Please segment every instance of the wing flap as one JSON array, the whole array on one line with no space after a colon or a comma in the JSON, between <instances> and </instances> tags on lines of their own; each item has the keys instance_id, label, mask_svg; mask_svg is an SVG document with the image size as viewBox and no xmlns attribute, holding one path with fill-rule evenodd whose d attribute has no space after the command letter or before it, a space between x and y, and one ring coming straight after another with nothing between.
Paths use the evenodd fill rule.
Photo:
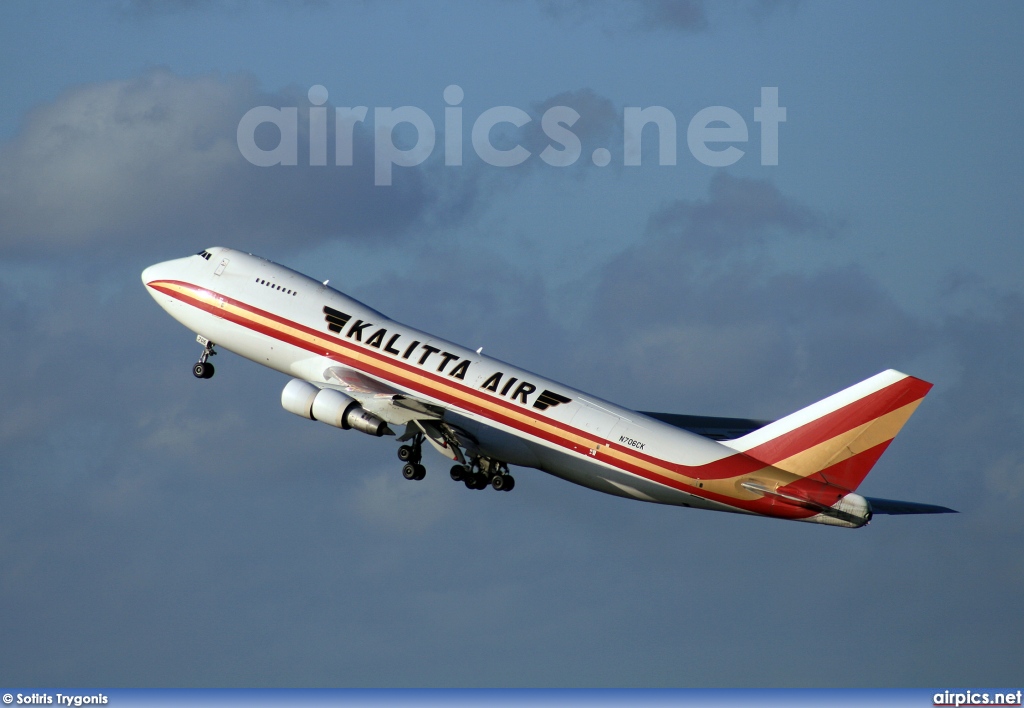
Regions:
<instances>
[{"instance_id":1,"label":"wing flap","mask_svg":"<svg viewBox=\"0 0 1024 708\"><path fill-rule=\"evenodd\" d=\"M340 366L333 366L324 371L324 378L328 381L334 380L343 387L349 393L360 394L364 396L388 396L399 394L399 390L371 378L356 370Z\"/></svg>"},{"instance_id":2,"label":"wing flap","mask_svg":"<svg viewBox=\"0 0 1024 708\"><path fill-rule=\"evenodd\" d=\"M400 425L416 420L441 420L445 411L444 407L410 396L387 384L372 378L356 370L339 366L333 366L324 371L324 378L329 382L336 383L338 388L360 402L365 409L389 423Z\"/></svg>"}]
</instances>

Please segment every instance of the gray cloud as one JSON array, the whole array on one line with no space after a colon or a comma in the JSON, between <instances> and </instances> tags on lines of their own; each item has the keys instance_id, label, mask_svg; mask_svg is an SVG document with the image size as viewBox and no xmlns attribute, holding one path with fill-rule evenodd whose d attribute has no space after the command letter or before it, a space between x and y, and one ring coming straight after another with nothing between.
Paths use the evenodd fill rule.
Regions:
<instances>
[{"instance_id":1,"label":"gray cloud","mask_svg":"<svg viewBox=\"0 0 1024 708\"><path fill-rule=\"evenodd\" d=\"M707 26L707 16L704 2L700 0L630 0L626 2L618 2L605 0L542 0L541 5L548 14L559 19L569 19L580 22L597 18L609 23L618 20L623 7L632 17L632 28L647 29L669 29L690 32L702 30Z\"/></svg>"},{"instance_id":2,"label":"gray cloud","mask_svg":"<svg viewBox=\"0 0 1024 708\"><path fill-rule=\"evenodd\" d=\"M799 0L737 0L727 3L708 3L704 0L540 0L540 5L547 14L556 19L576 22L597 21L610 33L624 30L663 31L687 33L705 32L711 26L745 19L749 21L762 22L778 12L787 10L792 13L799 4Z\"/></svg>"},{"instance_id":3,"label":"gray cloud","mask_svg":"<svg viewBox=\"0 0 1024 708\"><path fill-rule=\"evenodd\" d=\"M783 194L769 181L738 178L722 172L711 181L706 198L681 199L652 215L647 236L571 288L590 293L581 317L568 320L559 314L558 296L535 273L517 270L486 250L424 256L415 274L390 277L360 295L384 311L471 347L486 344L485 351L628 406L686 413L772 417L784 415L890 366L933 381L936 387L870 482L874 493L954 505L963 500L986 510L981 516L1010 533L1017 522L1009 510L1019 494L1024 445L1017 445L1015 431L1024 421L1015 401L1024 399L1011 373L1021 362L1018 326L1024 307L1016 298L986 297L960 315L935 319L910 312L880 283L856 264L826 265L779 260L771 246L783 241L810 246L850 237L833 216L816 211ZM488 274L487 279L437 279L452 270ZM983 441L994 435L1004 442L990 449Z\"/></svg>"},{"instance_id":4,"label":"gray cloud","mask_svg":"<svg viewBox=\"0 0 1024 708\"><path fill-rule=\"evenodd\" d=\"M579 330L601 343L572 368L578 377L587 371L586 387L608 390L607 370L625 371L609 394L635 396L644 389L660 397L667 381L684 388L695 405L730 406L722 397L725 384L743 398L741 383L763 395L768 387L803 379L805 384L834 382L837 367L848 370L852 382L921 350L933 336L929 328L901 310L861 269L849 265L822 269L776 261L772 247L776 242L817 243L838 237L831 218L792 201L766 181L737 178L723 173L713 178L707 199L678 200L653 214L646 237L605 265L594 277L592 308ZM735 414L766 415L769 411L733 410Z\"/></svg>"},{"instance_id":5,"label":"gray cloud","mask_svg":"<svg viewBox=\"0 0 1024 708\"><path fill-rule=\"evenodd\" d=\"M701 0L647 0L641 4L644 25L650 28L664 28L688 31L703 29L708 24L704 4Z\"/></svg>"},{"instance_id":6,"label":"gray cloud","mask_svg":"<svg viewBox=\"0 0 1024 708\"><path fill-rule=\"evenodd\" d=\"M1018 385L1024 304L1012 299L932 327L900 309L880 285L858 269L763 263L766 238L810 239L825 219L762 182L727 177L702 200L687 200L691 213L727 214L742 231L727 252L709 256L686 240L715 219L654 220L648 237L602 269L591 313L574 328L553 315L557 300L538 276L494 265L495 253L459 251L425 256L412 273L390 273L358 295L392 315L626 403L689 412L782 414L886 365L909 363L928 349L951 346L963 379L941 381L871 477L872 493L966 506L960 518L881 519L858 533L639 504L597 494L524 469L513 495L469 491L446 480L446 463L431 453L422 488L400 479L392 444L301 420L280 410L277 397L285 377L224 353L212 381L195 382L188 370L199 347L143 294L134 263L110 261L101 268L60 265L57 277L40 277L31 293L7 284L0 307L7 338L0 340L0 365L19 373L0 382L7 415L0 421L0 496L10 502L0 521L0 605L16 608L5 628L21 640L0 647L6 675L23 684L182 685L730 685L1003 682L1015 671L1022 641L1002 614L1024 591L1024 568L1004 551L1020 544L1019 498ZM834 651L773 651L781 634L813 634L834 621L839 611L848 630ZM944 645L925 646L917 638L938 622L973 647L986 669L964 668ZM753 625L735 622L735 609L769 601L774 609ZM735 667L736 651L763 656L756 666ZM452 273L488 272L487 279L451 278Z\"/></svg>"},{"instance_id":7,"label":"gray cloud","mask_svg":"<svg viewBox=\"0 0 1024 708\"><path fill-rule=\"evenodd\" d=\"M301 420L280 410L278 395L285 377L225 353L213 381L195 381L188 371L199 346L146 296L137 277L151 248L130 240L121 258L7 260L0 279L0 365L13 374L0 380L0 499L0 606L12 608L0 660L10 681L30 685L699 685L1004 683L1017 672L1022 643L1011 613L1024 589L1019 506L1024 443L1020 441L1024 302L989 294L978 308L930 321L909 312L859 266L777 261L770 246L781 241L807 245L848 236L831 218L781 192L772 183L721 174L702 198L681 199L653 215L645 237L577 284L585 296L581 318L568 322L542 273L504 263L506 245L444 250L409 242L421 255L408 272L389 272L357 294L389 315L627 405L695 413L779 416L890 365L935 380L936 388L867 481L869 493L950 504L966 513L937 519L880 519L859 533L655 506L600 495L524 469L513 495L469 491L446 480L446 463L432 453L421 488L400 479L393 444ZM779 653L778 636L812 636L840 620L845 630L830 653L795 643ZM974 651L977 660L968 667L943 643L920 642L939 625ZM153 225L160 191L145 187L136 220ZM184 211L218 208L172 179ZM141 145L166 133L139 129L140 112L123 110ZM735 607L773 607L754 623L736 622ZM114 169L106 172L109 191L135 188ZM70 231L61 238L108 244L97 227L94 235ZM439 212L425 195L419 221ZM736 668L736 652L763 658ZM202 143L217 152L217 128ZM96 182L96 200L115 200Z\"/></svg>"},{"instance_id":8,"label":"gray cloud","mask_svg":"<svg viewBox=\"0 0 1024 708\"><path fill-rule=\"evenodd\" d=\"M762 66L748 33L719 30L777 15L784 2L703 3L704 27L683 15L654 22L660 3L565 3L561 20L541 16L535 3L483 9L410 3L341 5L305 17L259 3L142 0L112 28L108 11L11 13L9 111L51 95L0 148L0 537L1 675L17 685L361 686L1014 685L1024 651L1019 606L1024 593L1022 390L1024 301L995 291L984 247L1011 254L1018 223L1006 151L1014 101L1004 93L1016 39L996 10L933 15L911 39L865 54L872 27L891 28L886 7L815 14L786 33L787 47ZM195 381L189 371L199 346L144 293L138 275L149 262L198 250L197 242L234 244L291 264L291 251L357 259L311 268L359 274L357 296L402 320L627 405L699 413L781 415L890 365L937 384L864 484L864 493L949 504L964 513L934 518L880 518L858 532L642 504L594 493L530 470L518 470L515 493L472 492L446 479L446 461L429 451L424 482L402 481L393 444L287 415L277 401L285 377L224 352L213 381ZM230 158L238 117L254 105L306 105L305 86L264 92L251 78L154 72L126 81L60 88L162 58L177 67L244 66L268 76L355 70L402 96L424 89L422 82L460 80L470 98L503 81L533 92L553 79L530 69L566 53L593 59L563 70L599 73L609 91L700 91L679 69L691 54L669 51L651 64L649 41L666 50L699 32L718 33L707 48L730 96L767 70L802 95L801 164L788 163L777 182L720 176L703 192L703 170L683 170L676 201L655 213L643 234L594 233L625 250L571 283L573 246L587 243L594 199L639 200L668 184L663 170L613 171L513 169L396 168L396 186L381 194L372 189L372 160L352 170L258 169ZM914 286L872 276L871 258L901 259L878 272L933 271L947 260L935 254L970 238L979 256L929 301L906 304ZM834 202L849 225L807 199L807 178L838 166L849 180ZM892 132L894 116L915 125L912 163L879 162L870 149ZM868 213L909 237L926 230L931 251L873 238L851 244ZM846 76L881 77L860 87L858 108L815 121L813 108L852 100ZM528 28L553 23L562 42L543 48ZM855 187L888 179L901 188L887 200ZM983 126L957 162L957 127ZM838 15L869 34L844 45ZM918 120L892 96L905 98L940 120ZM503 200L490 197L509 185L527 187ZM487 229L464 228L484 209ZM826 76L805 58L824 56ZM360 103L330 87L338 104ZM535 247L566 236L565 248ZM582 73L569 86L597 85Z\"/></svg>"},{"instance_id":9,"label":"gray cloud","mask_svg":"<svg viewBox=\"0 0 1024 708\"><path fill-rule=\"evenodd\" d=\"M117 246L189 250L197 243L244 241L256 248L285 238L297 247L334 237L354 239L400 238L414 224L432 223L466 211L473 198L472 187L449 175L428 176L429 167L396 169L392 187L374 187L371 129L356 126L353 167L310 167L304 155L297 166L256 167L243 158L235 141L238 122L247 110L260 105L300 107L300 156L308 143L307 98L296 89L266 95L248 77L179 77L166 70L156 70L136 79L83 86L65 92L52 103L38 108L26 118L25 127L13 141L0 147L0 248L9 253L40 253Z\"/></svg>"},{"instance_id":10,"label":"gray cloud","mask_svg":"<svg viewBox=\"0 0 1024 708\"><path fill-rule=\"evenodd\" d=\"M543 165L539 157L547 147L562 152L565 148L545 132L542 122L544 114L551 108L564 106L575 111L580 116L569 128L581 144L581 154L573 166L582 169L592 169L592 152L598 148L611 148L612 156L616 154L615 148L622 145L622 111L607 98L586 87L573 91L566 91L531 105L534 120L524 128L523 145L537 157L533 158L533 166ZM622 165L622 159L620 155L618 159L612 158L612 164Z\"/></svg>"},{"instance_id":11,"label":"gray cloud","mask_svg":"<svg viewBox=\"0 0 1024 708\"><path fill-rule=\"evenodd\" d=\"M333 157L333 121L328 121L328 166L308 165L308 98L297 87L266 94L248 76L183 78L161 68L137 78L76 87L26 115L23 129L0 150L0 252L21 257L130 249L150 253L187 252L204 243L246 243L254 252L271 246L296 250L335 238L361 242L397 242L411 234L459 224L473 217L482 198L496 190L507 190L538 169L555 170L538 157L545 147L561 148L540 130L541 114L552 105L574 108L582 116L572 128L585 148L577 165L589 166L593 147L621 144L619 117L611 101L588 89L562 93L534 105L534 118L518 135L508 136L534 153L523 166L494 169L471 157L460 169L445 167L440 142L427 162L415 167L394 167L392 186L374 186L373 110L354 130L353 166L336 166ZM236 132L240 118L254 106L298 107L298 165L259 167L248 163L237 148ZM277 130L266 123L256 132L256 143L266 150L277 143Z\"/></svg>"},{"instance_id":12,"label":"gray cloud","mask_svg":"<svg viewBox=\"0 0 1024 708\"><path fill-rule=\"evenodd\" d=\"M781 231L791 235L829 236L839 228L837 220L798 204L783 196L769 181L731 177L728 173L720 172L712 177L709 187L709 197L705 200L693 200L681 199L665 206L651 217L649 229L656 236L663 236L678 246L698 253L719 254L735 251L750 241L761 242L773 232Z\"/></svg>"},{"instance_id":13,"label":"gray cloud","mask_svg":"<svg viewBox=\"0 0 1024 708\"><path fill-rule=\"evenodd\" d=\"M130 19L139 19L177 14L222 11L238 13L250 10L253 6L273 4L265 2L245 2L241 0L111 0L112 7L117 14ZM285 0L279 4L297 9L314 8L322 8L328 5L328 0Z\"/></svg>"}]
</instances>

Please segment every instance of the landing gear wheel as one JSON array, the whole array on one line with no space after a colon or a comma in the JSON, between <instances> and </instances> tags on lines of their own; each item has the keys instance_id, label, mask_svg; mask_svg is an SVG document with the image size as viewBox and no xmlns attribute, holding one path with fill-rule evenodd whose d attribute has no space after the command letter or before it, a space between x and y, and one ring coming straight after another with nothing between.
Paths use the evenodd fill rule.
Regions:
<instances>
[{"instance_id":1,"label":"landing gear wheel","mask_svg":"<svg viewBox=\"0 0 1024 708\"><path fill-rule=\"evenodd\" d=\"M515 479L510 475L503 475L504 480L503 491L509 492L514 488L515 484Z\"/></svg>"},{"instance_id":2,"label":"landing gear wheel","mask_svg":"<svg viewBox=\"0 0 1024 708\"><path fill-rule=\"evenodd\" d=\"M196 378L204 379L208 379L213 376L215 371L213 365L207 362L197 362L193 368L193 373Z\"/></svg>"},{"instance_id":3,"label":"landing gear wheel","mask_svg":"<svg viewBox=\"0 0 1024 708\"><path fill-rule=\"evenodd\" d=\"M203 345L203 353L199 356L199 360L193 368L193 375L197 378L213 378L213 365L206 361L211 357L216 357L217 353L213 347L217 345L201 334L196 337L196 341Z\"/></svg>"},{"instance_id":4,"label":"landing gear wheel","mask_svg":"<svg viewBox=\"0 0 1024 708\"><path fill-rule=\"evenodd\" d=\"M451 479L456 482L462 481L467 473L466 467L462 465L455 465L451 468L450 473Z\"/></svg>"},{"instance_id":5,"label":"landing gear wheel","mask_svg":"<svg viewBox=\"0 0 1024 708\"><path fill-rule=\"evenodd\" d=\"M202 352L199 359L193 368L193 373L196 378L205 379L211 378L214 374L214 368L212 364L208 363L208 357L216 355L215 344L198 334L197 341L205 347Z\"/></svg>"},{"instance_id":6,"label":"landing gear wheel","mask_svg":"<svg viewBox=\"0 0 1024 708\"><path fill-rule=\"evenodd\" d=\"M501 491L505 489L507 482L507 478L503 475L496 475L492 478L490 483L494 490Z\"/></svg>"},{"instance_id":7,"label":"landing gear wheel","mask_svg":"<svg viewBox=\"0 0 1024 708\"><path fill-rule=\"evenodd\" d=\"M407 445L403 445L398 448L397 454L400 460L404 462L411 462L415 456L415 452L412 446Z\"/></svg>"},{"instance_id":8,"label":"landing gear wheel","mask_svg":"<svg viewBox=\"0 0 1024 708\"><path fill-rule=\"evenodd\" d=\"M426 468L422 465L414 463L407 463L403 468L402 473L404 478L408 480L423 480L426 474Z\"/></svg>"}]
</instances>

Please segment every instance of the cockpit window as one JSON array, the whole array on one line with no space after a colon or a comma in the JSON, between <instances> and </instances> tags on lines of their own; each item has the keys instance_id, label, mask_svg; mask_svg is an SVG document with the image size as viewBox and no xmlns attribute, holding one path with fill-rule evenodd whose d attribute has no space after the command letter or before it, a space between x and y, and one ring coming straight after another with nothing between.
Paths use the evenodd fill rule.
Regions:
<instances>
[{"instance_id":1,"label":"cockpit window","mask_svg":"<svg viewBox=\"0 0 1024 708\"><path fill-rule=\"evenodd\" d=\"M210 260L212 254L205 250L198 252L196 255L200 256L206 260Z\"/></svg>"}]
</instances>

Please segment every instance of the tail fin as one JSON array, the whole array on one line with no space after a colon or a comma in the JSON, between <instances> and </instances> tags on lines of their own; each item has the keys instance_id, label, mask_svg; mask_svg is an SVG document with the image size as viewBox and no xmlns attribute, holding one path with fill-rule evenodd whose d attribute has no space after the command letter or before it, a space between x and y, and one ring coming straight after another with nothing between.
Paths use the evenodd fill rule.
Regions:
<instances>
[{"instance_id":1,"label":"tail fin","mask_svg":"<svg viewBox=\"0 0 1024 708\"><path fill-rule=\"evenodd\" d=\"M856 489L931 388L930 383L893 370L888 370L820 401L742 437L721 443L759 461L806 479L811 479L852 492Z\"/></svg>"}]
</instances>

